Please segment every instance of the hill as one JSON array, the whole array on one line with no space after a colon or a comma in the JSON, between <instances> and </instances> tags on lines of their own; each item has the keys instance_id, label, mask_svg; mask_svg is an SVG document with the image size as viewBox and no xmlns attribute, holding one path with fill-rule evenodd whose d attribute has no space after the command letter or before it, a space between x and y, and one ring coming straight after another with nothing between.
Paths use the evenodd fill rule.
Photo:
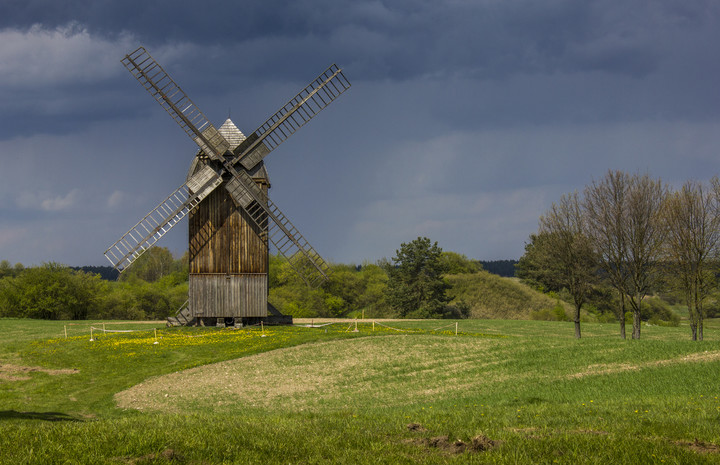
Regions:
<instances>
[{"instance_id":1,"label":"hill","mask_svg":"<svg viewBox=\"0 0 720 465\"><path fill-rule=\"evenodd\" d=\"M446 278L452 287L447 293L453 298L451 304L462 302L470 306L470 318L503 319L531 319L531 313L552 309L557 305L557 301L541 293L522 283L518 279L501 277L484 270L476 273L468 274L447 275ZM566 313L570 310L565 303Z\"/></svg>"}]
</instances>

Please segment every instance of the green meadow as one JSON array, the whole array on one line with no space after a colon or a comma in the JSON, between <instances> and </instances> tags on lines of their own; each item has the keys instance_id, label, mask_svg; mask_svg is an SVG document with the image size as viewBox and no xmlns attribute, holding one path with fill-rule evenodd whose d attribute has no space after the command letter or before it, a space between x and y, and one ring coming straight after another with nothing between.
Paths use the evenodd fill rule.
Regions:
<instances>
[{"instance_id":1,"label":"green meadow","mask_svg":"<svg viewBox=\"0 0 720 465\"><path fill-rule=\"evenodd\" d=\"M720 463L720 321L708 321L705 342L691 342L688 327L643 326L641 340L620 340L616 324L583 323L583 339L574 339L572 323L541 321L465 320L455 321L442 320L377 322L350 321L315 327L255 327L235 330L210 328L165 328L162 323L106 324L106 329L134 332L106 332L94 330L90 341L90 326L102 329L102 323L1 319L0 330L0 464L90 463L94 464L335 463L582 463Z\"/></svg>"}]
</instances>

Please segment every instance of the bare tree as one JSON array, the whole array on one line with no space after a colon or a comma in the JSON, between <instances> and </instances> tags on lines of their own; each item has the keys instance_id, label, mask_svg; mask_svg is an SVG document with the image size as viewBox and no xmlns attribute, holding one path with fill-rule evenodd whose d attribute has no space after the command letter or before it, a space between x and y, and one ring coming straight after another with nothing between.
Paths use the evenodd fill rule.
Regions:
<instances>
[{"instance_id":1,"label":"bare tree","mask_svg":"<svg viewBox=\"0 0 720 465\"><path fill-rule=\"evenodd\" d=\"M633 314L633 339L640 339L641 309L642 301L658 281L659 264L661 259L666 230L662 220L662 206L668 191L660 180L651 179L647 174L642 176L634 175L631 179L631 186L628 199L628 210L627 233L629 237L628 244L628 260L630 284L628 295L629 301Z\"/></svg>"},{"instance_id":2,"label":"bare tree","mask_svg":"<svg viewBox=\"0 0 720 465\"><path fill-rule=\"evenodd\" d=\"M656 272L661 254L665 231L661 221L661 209L667 190L660 180L655 180L646 175L630 175L617 171L610 171L602 181L594 183L585 190L585 202L589 225L588 229L598 253L602 257L603 267L611 284L621 295L621 310L616 312L621 324L621 336L624 337L624 316L626 299L633 314L633 339L640 339L640 313L642 302L657 280Z\"/></svg>"},{"instance_id":3,"label":"bare tree","mask_svg":"<svg viewBox=\"0 0 720 465\"><path fill-rule=\"evenodd\" d=\"M620 324L620 335L624 340L626 336L625 328L626 296L628 289L629 276L628 261L628 252L626 232L627 208L627 200L631 179L628 174L618 171L609 171L601 181L593 181L591 185L587 186L584 193L584 209L586 213L587 227L587 232L597 253L601 268L610 285L616 290L620 298L621 306L614 311Z\"/></svg>"},{"instance_id":4,"label":"bare tree","mask_svg":"<svg viewBox=\"0 0 720 465\"><path fill-rule=\"evenodd\" d=\"M687 181L680 191L673 192L666 201L664 211L667 228L665 255L672 271L670 283L681 292L684 297L689 313L692 340L703 340L704 302L717 283L716 277L718 270L717 259L720 242L720 182L717 177L712 179L709 189L699 182Z\"/></svg>"},{"instance_id":5,"label":"bare tree","mask_svg":"<svg viewBox=\"0 0 720 465\"><path fill-rule=\"evenodd\" d=\"M545 239L537 243L542 245L545 266L561 286L567 289L573 299L575 310L574 314L575 338L581 338L580 317L581 308L592 289L592 284L595 280L597 263L594 250L589 238L586 233L585 220L577 191L572 194L563 196L557 204L553 203L552 207L546 214L540 217L539 233Z\"/></svg>"}]
</instances>

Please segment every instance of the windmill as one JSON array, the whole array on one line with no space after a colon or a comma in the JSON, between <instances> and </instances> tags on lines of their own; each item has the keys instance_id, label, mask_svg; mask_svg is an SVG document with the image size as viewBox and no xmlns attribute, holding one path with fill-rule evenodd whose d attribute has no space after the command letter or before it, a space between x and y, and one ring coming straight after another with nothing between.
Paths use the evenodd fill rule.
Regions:
<instances>
[{"instance_id":1,"label":"windmill","mask_svg":"<svg viewBox=\"0 0 720 465\"><path fill-rule=\"evenodd\" d=\"M122 272L153 245L185 216L189 216L189 234L190 268L188 302L173 322L188 324L195 322L221 325L250 323L279 313L267 303L268 289L269 247L271 243L310 287L327 280L329 266L268 197L269 179L262 159L351 86L338 66L333 64L246 138L229 119L218 130L142 46L122 58L122 63L200 148L192 162L185 182L105 251L105 255L114 267Z\"/></svg>"}]
</instances>

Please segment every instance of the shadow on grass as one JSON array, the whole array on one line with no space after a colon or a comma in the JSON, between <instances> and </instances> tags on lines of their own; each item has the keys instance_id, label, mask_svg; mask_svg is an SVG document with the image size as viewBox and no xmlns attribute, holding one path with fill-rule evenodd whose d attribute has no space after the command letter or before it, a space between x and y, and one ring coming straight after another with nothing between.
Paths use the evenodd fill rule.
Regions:
<instances>
[{"instance_id":1,"label":"shadow on grass","mask_svg":"<svg viewBox=\"0 0 720 465\"><path fill-rule=\"evenodd\" d=\"M16 419L17 420L38 420L55 422L64 421L79 422L83 420L74 417L60 412L20 412L13 410L0 411L0 420Z\"/></svg>"}]
</instances>

